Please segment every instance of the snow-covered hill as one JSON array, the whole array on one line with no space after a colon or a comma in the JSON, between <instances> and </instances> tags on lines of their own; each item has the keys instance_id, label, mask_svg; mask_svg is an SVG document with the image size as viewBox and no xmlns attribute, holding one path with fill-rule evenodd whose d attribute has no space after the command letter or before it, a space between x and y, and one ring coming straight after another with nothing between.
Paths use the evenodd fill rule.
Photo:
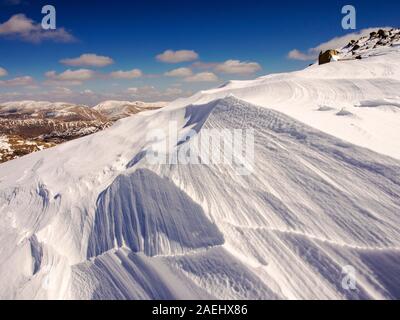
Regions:
<instances>
[{"instance_id":1,"label":"snow-covered hill","mask_svg":"<svg viewBox=\"0 0 400 320\"><path fill-rule=\"evenodd\" d=\"M248 81L231 81L217 89L200 92L189 98L177 100L171 105L179 108L189 104L202 104L231 95L257 105L276 110L284 113L315 128L347 141L396 158L400 160L400 141L399 137L400 117L400 29L394 29L390 38L381 45L376 46L380 40L374 35L357 40L351 47L347 46L340 50L341 56L345 59L352 55L353 49L356 44L360 47L355 51L357 55L361 55L365 58L361 60L346 60L334 62L324 65L315 64L303 70L297 72L269 75Z\"/></svg>"},{"instance_id":2,"label":"snow-covered hill","mask_svg":"<svg viewBox=\"0 0 400 320\"><path fill-rule=\"evenodd\" d=\"M117 101L111 100L109 101L105 101L95 106L93 109L101 113L107 117L112 120L117 120L143 111L150 110L158 109L164 107L168 102L163 102L147 103L139 101L132 102L128 101Z\"/></svg>"},{"instance_id":3,"label":"snow-covered hill","mask_svg":"<svg viewBox=\"0 0 400 320\"><path fill-rule=\"evenodd\" d=\"M398 48L393 46L362 60L342 61L308 68L299 72L262 77L253 81L227 83L224 87L199 93L190 98L179 100L160 110L152 110L121 120L106 130L0 165L0 298L121 299L326 299L400 299L400 181L399 126L400 58ZM250 174L238 175L238 168L224 161L210 164L153 164L146 156L163 141L148 138L148 133L160 129L168 132L172 122L179 130L176 136L170 134L164 138L174 143L170 153L196 147L196 142L210 129L254 129L254 164ZM356 289L350 290L343 285L348 265L355 270ZM197 138L183 139L190 127L198 132Z\"/></svg>"},{"instance_id":4,"label":"snow-covered hill","mask_svg":"<svg viewBox=\"0 0 400 320\"><path fill-rule=\"evenodd\" d=\"M147 103L139 101L129 102L131 101L119 101L115 100L105 101L93 107L94 108L84 105L78 105L62 102L35 101L31 101L15 101L0 103L0 117L21 117L43 119L50 119L73 120L77 121L82 120L110 120L114 121L140 112L146 110L158 109L166 105L166 102Z\"/></svg>"}]
</instances>

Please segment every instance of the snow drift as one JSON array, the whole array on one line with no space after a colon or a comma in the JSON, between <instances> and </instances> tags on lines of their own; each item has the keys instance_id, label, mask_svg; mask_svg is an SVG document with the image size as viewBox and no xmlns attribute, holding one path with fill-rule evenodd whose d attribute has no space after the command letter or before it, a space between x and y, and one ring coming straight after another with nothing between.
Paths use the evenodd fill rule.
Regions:
<instances>
[{"instance_id":1,"label":"snow drift","mask_svg":"<svg viewBox=\"0 0 400 320\"><path fill-rule=\"evenodd\" d=\"M290 74L274 75L246 82L232 82L221 88L199 93L192 97L174 102L164 109L145 112L119 121L107 130L0 165L0 297L4 299L27 298L41 299L388 299L400 298L400 193L399 114L396 105L399 101L400 77L399 51L392 47L382 53L364 60L336 62ZM145 156L147 151L156 148L158 141L146 140L146 134L153 129L167 129L171 121L177 122L179 130L174 150L194 145L194 139L181 140L189 128L195 128L199 136L211 128L254 129L254 166L252 174L240 176L232 165L221 163L199 164L151 164ZM356 289L348 290L342 286L343 269L351 265L356 271ZM344 108L354 116L335 115ZM390 103L394 108L384 107L381 102Z\"/></svg>"}]
</instances>

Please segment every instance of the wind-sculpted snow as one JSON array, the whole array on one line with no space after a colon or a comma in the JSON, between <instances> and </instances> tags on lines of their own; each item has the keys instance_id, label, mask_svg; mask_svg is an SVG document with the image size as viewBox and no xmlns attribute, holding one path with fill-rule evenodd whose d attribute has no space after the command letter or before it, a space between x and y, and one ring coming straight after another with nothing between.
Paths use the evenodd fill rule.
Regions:
<instances>
[{"instance_id":1,"label":"wind-sculpted snow","mask_svg":"<svg viewBox=\"0 0 400 320\"><path fill-rule=\"evenodd\" d=\"M191 97L177 100L171 103L170 107L180 108L192 104L200 105L231 95L254 104L279 111L315 128L351 143L400 159L400 110L394 106L400 106L400 47L380 48L374 55L362 60L339 61L323 65L313 65L303 70L290 73L274 74L247 81L231 81L220 88L199 92ZM342 110L354 116L342 116Z\"/></svg>"},{"instance_id":2,"label":"wind-sculpted snow","mask_svg":"<svg viewBox=\"0 0 400 320\"><path fill-rule=\"evenodd\" d=\"M39 153L0 166L1 232L0 296L4 298L125 298L129 299L212 298L268 299L333 298L400 298L397 284L400 255L400 161L373 152L350 144L311 128L282 114L230 97L204 105L190 106L181 110L166 109L126 120L103 132ZM166 165L149 164L146 156L137 157L142 151L152 149L142 136L124 135L135 128L167 126L170 120L175 119L184 132L189 126L199 132L198 139L209 129L254 129L254 171L247 175L238 175L237 168L226 163ZM349 291L342 288L342 267L352 265L357 273L357 291ZM194 145L194 138L182 143L179 137L175 149Z\"/></svg>"},{"instance_id":3,"label":"wind-sculpted snow","mask_svg":"<svg viewBox=\"0 0 400 320\"><path fill-rule=\"evenodd\" d=\"M89 257L99 255L115 247L127 246L134 252L143 252L147 255L173 254L182 253L191 249L205 248L223 244L223 237L215 225L208 221L201 207L171 182L145 169L139 169L132 174L118 176L108 189L100 194L97 204L94 225L89 241Z\"/></svg>"},{"instance_id":4,"label":"wind-sculpted snow","mask_svg":"<svg viewBox=\"0 0 400 320\"><path fill-rule=\"evenodd\" d=\"M374 263L367 265L362 260L379 252L381 257L396 262L400 257L400 175L400 162L342 141L306 126L277 112L253 106L233 98L228 98L206 106L191 107L191 112L215 106L201 129L222 128L242 128L251 127L255 129L255 172L248 176L239 176L231 166L212 165L162 166L151 168L164 176L169 176L197 202L203 206L224 235L226 246L240 259L253 266L260 278L270 285L273 278L277 283L282 298L389 298L398 297L398 290L391 286L387 288L373 274L384 274L395 282L400 273L400 268L393 262L387 264L389 270L373 270L379 265ZM361 279L357 291L346 291L341 287L342 267L353 264ZM316 246L314 257L309 257L307 251ZM203 119L199 117L196 122L202 123ZM293 264L301 271L295 271Z\"/></svg>"},{"instance_id":5,"label":"wind-sculpted snow","mask_svg":"<svg viewBox=\"0 0 400 320\"><path fill-rule=\"evenodd\" d=\"M397 156L398 136L398 53L391 52L384 58L378 56L359 61L338 62L291 74L264 77L251 82L234 82L213 91L199 93L190 99L178 101L160 110L145 112L120 121L104 131L0 165L0 298L67 299L394 299L400 299L400 161ZM184 150L197 150L197 142L211 130L249 129L254 131L254 161L245 175L239 164L224 161L195 164L156 163L149 161L149 153L159 150L160 143L172 140L173 144L170 154ZM158 139L148 139L147 133L162 129L168 134ZM348 287L348 270L353 270L355 287ZM177 136L168 133L171 122L177 125ZM385 154L374 152L380 148L377 141L383 141ZM188 136L188 130L193 129L198 135ZM221 152L225 143L213 150Z\"/></svg>"},{"instance_id":6,"label":"wind-sculpted snow","mask_svg":"<svg viewBox=\"0 0 400 320\"><path fill-rule=\"evenodd\" d=\"M128 249L124 248L116 251L110 251L90 261L79 264L73 267L74 286L79 298L84 299L187 299L212 298L205 291L191 282L181 273L169 266L165 262L163 258L149 258L142 254L133 253Z\"/></svg>"},{"instance_id":7,"label":"wind-sculpted snow","mask_svg":"<svg viewBox=\"0 0 400 320\"><path fill-rule=\"evenodd\" d=\"M260 282L256 275L243 264L237 260L223 248L217 247L207 251L193 253L189 255L171 256L162 256L150 258L142 254L133 253L128 249L124 248L116 251L110 251L89 262L85 262L73 267L73 289L81 299L213 299L224 297L232 299L277 299L278 295L271 291L266 284ZM209 266L213 266L212 271Z\"/></svg>"}]
</instances>

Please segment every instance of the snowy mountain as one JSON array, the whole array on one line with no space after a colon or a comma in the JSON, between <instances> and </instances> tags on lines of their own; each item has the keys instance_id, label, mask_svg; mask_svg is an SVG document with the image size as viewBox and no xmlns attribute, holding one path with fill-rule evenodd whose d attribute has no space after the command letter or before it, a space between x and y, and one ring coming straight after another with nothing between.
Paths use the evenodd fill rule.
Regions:
<instances>
[{"instance_id":1,"label":"snowy mountain","mask_svg":"<svg viewBox=\"0 0 400 320\"><path fill-rule=\"evenodd\" d=\"M382 50L386 52L389 47L389 49L398 46L400 43L400 29L387 28L383 28L376 31L371 32L369 36L364 36L356 40L352 40L345 47L340 49L340 54L339 59L343 59L350 58L354 57L358 59L362 59L379 54Z\"/></svg>"},{"instance_id":2,"label":"snowy mountain","mask_svg":"<svg viewBox=\"0 0 400 320\"><path fill-rule=\"evenodd\" d=\"M0 298L67 299L386 299L400 298L400 130L400 47L396 42L373 49L367 57L311 66L303 71L265 76L252 81L231 81L221 88L200 92L190 98L178 100L159 110L151 110L119 121L106 130L0 165ZM164 164L150 161L149 154L163 154L162 143L172 140L172 148L165 152L168 157L195 149L210 129L245 129L254 131L254 159L248 174L238 174L243 162L225 162ZM350 289L344 285L348 268L354 268L356 287ZM148 133L161 131L168 133L158 139L148 139ZM171 133L171 124L178 126L176 135ZM187 135L190 129L198 132L196 136ZM213 157L208 148L203 155Z\"/></svg>"},{"instance_id":3,"label":"snowy mountain","mask_svg":"<svg viewBox=\"0 0 400 320\"><path fill-rule=\"evenodd\" d=\"M158 109L163 107L168 103L166 102L147 103L139 101L132 102L128 101L119 101L109 100L111 101L106 101L96 105L93 109L101 113L107 117L112 120L116 120L144 111Z\"/></svg>"},{"instance_id":4,"label":"snowy mountain","mask_svg":"<svg viewBox=\"0 0 400 320\"><path fill-rule=\"evenodd\" d=\"M52 119L75 120L97 120L102 119L113 120L117 120L142 111L157 109L166 105L168 103L164 102L149 103L138 101L131 102L129 101L123 101L111 100L109 101L105 101L97 105L92 108L85 105L77 105L68 103L60 102L34 101L11 101L13 102L0 103L0 117L25 117L43 119Z\"/></svg>"}]
</instances>

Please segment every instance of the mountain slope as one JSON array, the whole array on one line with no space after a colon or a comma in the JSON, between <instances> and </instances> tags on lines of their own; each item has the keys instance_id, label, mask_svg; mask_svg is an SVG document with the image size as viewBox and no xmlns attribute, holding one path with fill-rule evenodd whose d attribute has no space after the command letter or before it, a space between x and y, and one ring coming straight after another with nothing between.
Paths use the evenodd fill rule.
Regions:
<instances>
[{"instance_id":1,"label":"mountain slope","mask_svg":"<svg viewBox=\"0 0 400 320\"><path fill-rule=\"evenodd\" d=\"M178 110L163 110L124 120L107 130L0 166L1 232L2 236L0 277L2 298L180 298L189 290L194 298L399 298L395 284L399 272L400 226L400 161L345 143L276 112L253 106L232 97L205 105ZM168 123L169 119L180 119L181 129L187 124L185 112L190 113L200 129L222 127L236 128L251 127L255 129L255 166L253 174L241 176L231 165L152 165L136 156L152 146L142 144L144 133L133 136L124 133ZM342 266L352 264L359 274L358 291L345 291L340 285Z\"/></svg>"},{"instance_id":2,"label":"mountain slope","mask_svg":"<svg viewBox=\"0 0 400 320\"><path fill-rule=\"evenodd\" d=\"M280 111L315 128L347 141L396 158L400 160L400 141L399 137L400 117L400 29L394 29L391 37L382 44L376 45L380 40L374 35L369 38L362 38L357 41L359 47L355 54L364 56L362 60L347 60L334 62L320 66L315 64L303 70L296 72L270 75L247 81L230 81L220 88L200 92L191 97L173 102L171 106L180 107L190 104L202 104L231 95L251 103ZM352 47L346 47L340 50L342 58L352 57Z\"/></svg>"},{"instance_id":3,"label":"mountain slope","mask_svg":"<svg viewBox=\"0 0 400 320\"><path fill-rule=\"evenodd\" d=\"M75 299L400 299L400 161L396 152L399 116L397 108L399 53L392 47L385 49L384 56L372 56L363 60L341 61L289 74L267 76L250 82L232 82L221 88L199 93L190 98L173 102L165 108L146 112L119 121L106 130L0 165L0 298ZM199 142L214 129L245 129L254 131L254 161L233 152L233 162L227 162L230 152L217 162L165 164L152 162L150 156L157 153L174 159L177 154L194 155L197 160L213 156L210 149L198 154ZM343 284L350 266L355 272L356 288L350 289ZM378 139L389 140L378 154ZM173 143L165 152L160 146L168 141ZM217 145L213 152L226 148L226 143ZM176 136L170 129L172 124L178 126ZM194 129L198 135L188 137L189 129Z\"/></svg>"},{"instance_id":4,"label":"mountain slope","mask_svg":"<svg viewBox=\"0 0 400 320\"><path fill-rule=\"evenodd\" d=\"M116 120L144 111L158 109L164 107L167 103L165 102L147 103L139 101L132 102L128 101L115 101L111 100L109 101L105 101L95 106L93 109L101 113L107 117L112 120Z\"/></svg>"}]
</instances>

